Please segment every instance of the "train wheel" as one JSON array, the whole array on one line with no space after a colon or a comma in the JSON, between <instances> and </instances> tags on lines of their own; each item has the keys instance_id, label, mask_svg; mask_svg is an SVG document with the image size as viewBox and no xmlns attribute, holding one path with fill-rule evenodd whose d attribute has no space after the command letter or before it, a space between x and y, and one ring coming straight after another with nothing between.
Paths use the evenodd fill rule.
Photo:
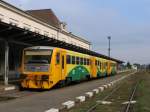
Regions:
<instances>
[{"instance_id":1,"label":"train wheel","mask_svg":"<svg viewBox=\"0 0 150 112\"><path fill-rule=\"evenodd\" d=\"M61 80L58 85L59 88L61 88L65 86L66 84L67 83L63 80Z\"/></svg>"},{"instance_id":2,"label":"train wheel","mask_svg":"<svg viewBox=\"0 0 150 112\"><path fill-rule=\"evenodd\" d=\"M24 91L26 89L24 88L23 88L20 84L19 87L19 91Z\"/></svg>"},{"instance_id":3,"label":"train wheel","mask_svg":"<svg viewBox=\"0 0 150 112\"><path fill-rule=\"evenodd\" d=\"M66 85L67 85L71 84L72 80L72 78L71 77L67 77L65 81Z\"/></svg>"}]
</instances>

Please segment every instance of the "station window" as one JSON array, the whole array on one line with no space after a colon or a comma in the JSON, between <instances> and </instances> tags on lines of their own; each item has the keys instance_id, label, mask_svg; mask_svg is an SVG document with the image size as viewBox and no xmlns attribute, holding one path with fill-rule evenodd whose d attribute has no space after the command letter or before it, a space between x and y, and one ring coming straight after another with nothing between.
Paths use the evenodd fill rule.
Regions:
<instances>
[{"instance_id":1,"label":"station window","mask_svg":"<svg viewBox=\"0 0 150 112\"><path fill-rule=\"evenodd\" d=\"M72 64L75 64L75 56L72 56Z\"/></svg>"},{"instance_id":2,"label":"station window","mask_svg":"<svg viewBox=\"0 0 150 112\"><path fill-rule=\"evenodd\" d=\"M80 58L80 64L83 65L83 58Z\"/></svg>"},{"instance_id":3,"label":"station window","mask_svg":"<svg viewBox=\"0 0 150 112\"><path fill-rule=\"evenodd\" d=\"M45 31L44 32L44 36L48 36L47 37L49 36L49 32Z\"/></svg>"},{"instance_id":4,"label":"station window","mask_svg":"<svg viewBox=\"0 0 150 112\"><path fill-rule=\"evenodd\" d=\"M71 56L69 55L68 54L66 60L67 58L66 62L67 60L67 64L71 64Z\"/></svg>"},{"instance_id":5,"label":"station window","mask_svg":"<svg viewBox=\"0 0 150 112\"><path fill-rule=\"evenodd\" d=\"M60 64L60 53L57 53L56 56L56 64Z\"/></svg>"},{"instance_id":6,"label":"station window","mask_svg":"<svg viewBox=\"0 0 150 112\"><path fill-rule=\"evenodd\" d=\"M51 37L55 39L57 39L57 36L55 34L51 34Z\"/></svg>"},{"instance_id":7,"label":"station window","mask_svg":"<svg viewBox=\"0 0 150 112\"><path fill-rule=\"evenodd\" d=\"M30 30L30 28L26 26L24 26L25 31L26 30Z\"/></svg>"},{"instance_id":8,"label":"station window","mask_svg":"<svg viewBox=\"0 0 150 112\"><path fill-rule=\"evenodd\" d=\"M24 29L26 30L30 30L31 29L31 25L24 23Z\"/></svg>"},{"instance_id":9,"label":"station window","mask_svg":"<svg viewBox=\"0 0 150 112\"><path fill-rule=\"evenodd\" d=\"M9 18L9 22L11 25L18 26L19 21L12 18Z\"/></svg>"},{"instance_id":10,"label":"station window","mask_svg":"<svg viewBox=\"0 0 150 112\"><path fill-rule=\"evenodd\" d=\"M35 32L39 34L41 30L40 29L35 27L34 30Z\"/></svg>"},{"instance_id":11,"label":"station window","mask_svg":"<svg viewBox=\"0 0 150 112\"><path fill-rule=\"evenodd\" d=\"M76 57L76 64L80 64L80 62L79 57Z\"/></svg>"},{"instance_id":12,"label":"station window","mask_svg":"<svg viewBox=\"0 0 150 112\"><path fill-rule=\"evenodd\" d=\"M4 18L4 15L2 14L0 14L0 20L1 22Z\"/></svg>"}]
</instances>

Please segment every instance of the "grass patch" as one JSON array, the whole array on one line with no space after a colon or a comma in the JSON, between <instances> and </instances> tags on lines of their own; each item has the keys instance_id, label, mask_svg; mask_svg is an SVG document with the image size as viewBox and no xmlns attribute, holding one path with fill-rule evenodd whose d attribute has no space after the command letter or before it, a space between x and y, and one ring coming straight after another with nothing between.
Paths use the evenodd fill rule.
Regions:
<instances>
[{"instance_id":1,"label":"grass patch","mask_svg":"<svg viewBox=\"0 0 150 112\"><path fill-rule=\"evenodd\" d=\"M150 73L146 72L140 75L142 75L141 78L142 76L142 81L141 81L139 86L138 87L136 97L137 103L134 108L134 111L137 112L150 112Z\"/></svg>"},{"instance_id":2,"label":"grass patch","mask_svg":"<svg viewBox=\"0 0 150 112\"><path fill-rule=\"evenodd\" d=\"M129 99L129 97L133 89L133 88L138 81L142 79L140 78L144 76L145 75L141 76L141 74L144 74L140 72L135 75L133 75L125 80L121 81L120 83L115 86L117 86L121 85L119 89L110 97L105 101L110 101L113 103L109 105L98 105L96 109L95 108L94 112L118 112L122 111L122 108L123 110L125 106L121 104L124 102L128 101ZM96 104L97 101L100 100L101 100L109 94L113 89L114 88L110 88L108 89L92 98L93 99L90 99L84 103L80 104L77 105L77 106L67 112L85 112L91 107ZM140 112L148 112L146 111L137 111ZM143 89L143 86L145 87L146 85L141 85ZM148 109L148 107L145 108ZM149 82L150 84L150 81Z\"/></svg>"}]
</instances>

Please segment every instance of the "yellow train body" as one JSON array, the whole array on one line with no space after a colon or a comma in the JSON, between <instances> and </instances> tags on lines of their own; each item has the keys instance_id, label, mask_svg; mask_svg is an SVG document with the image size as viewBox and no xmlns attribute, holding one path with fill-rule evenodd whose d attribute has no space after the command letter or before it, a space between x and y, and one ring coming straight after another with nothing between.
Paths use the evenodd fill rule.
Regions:
<instances>
[{"instance_id":1,"label":"yellow train body","mask_svg":"<svg viewBox=\"0 0 150 112\"><path fill-rule=\"evenodd\" d=\"M117 68L117 63L114 61L109 60L98 57L92 56L85 54L72 51L64 49L58 48L39 46L34 46L36 47L32 47L24 49L23 54L21 72L21 86L24 88L46 89L50 89L56 85L59 84L63 84L61 85L75 81L88 80L88 79L97 78L103 77L116 74Z\"/></svg>"}]
</instances>

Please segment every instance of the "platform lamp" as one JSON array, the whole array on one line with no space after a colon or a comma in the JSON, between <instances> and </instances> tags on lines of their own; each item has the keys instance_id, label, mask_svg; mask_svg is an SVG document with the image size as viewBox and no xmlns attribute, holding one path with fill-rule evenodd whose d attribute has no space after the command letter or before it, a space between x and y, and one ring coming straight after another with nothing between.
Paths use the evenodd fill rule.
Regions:
<instances>
[{"instance_id":1,"label":"platform lamp","mask_svg":"<svg viewBox=\"0 0 150 112\"><path fill-rule=\"evenodd\" d=\"M110 44L111 36L109 36L107 37L109 42L108 49L108 57L110 57L110 52L111 48L110 50Z\"/></svg>"}]
</instances>

